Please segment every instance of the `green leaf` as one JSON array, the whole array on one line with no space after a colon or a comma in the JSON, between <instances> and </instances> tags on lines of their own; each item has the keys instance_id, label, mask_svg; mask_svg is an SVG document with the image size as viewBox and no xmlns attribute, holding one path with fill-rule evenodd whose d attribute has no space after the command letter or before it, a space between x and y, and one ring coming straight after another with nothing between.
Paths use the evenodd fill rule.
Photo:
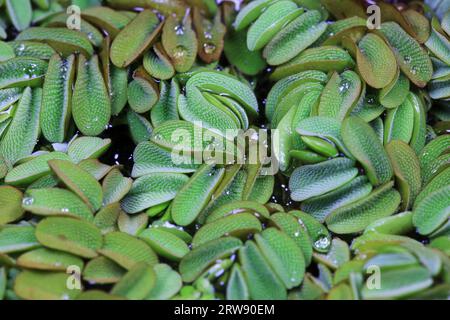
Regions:
<instances>
[{"instance_id":1,"label":"green leaf","mask_svg":"<svg viewBox=\"0 0 450 320\"><path fill-rule=\"evenodd\" d=\"M184 257L180 262L179 269L181 275L184 282L192 282L198 278L207 268L215 263L218 259L222 259L228 257L241 247L242 243L239 239L232 237L223 237L225 238L216 239L202 245L194 249L186 255Z\"/></svg>"},{"instance_id":2,"label":"green leaf","mask_svg":"<svg viewBox=\"0 0 450 320\"><path fill-rule=\"evenodd\" d=\"M180 189L175 198L172 205L171 214L173 221L180 226L186 226L194 222L201 211L209 201L214 191L217 187L224 175L225 171L223 168L217 168L214 166L205 164L199 168L185 185Z\"/></svg>"},{"instance_id":3,"label":"green leaf","mask_svg":"<svg viewBox=\"0 0 450 320\"><path fill-rule=\"evenodd\" d=\"M318 109L318 115L332 117L342 121L350 112L356 104L361 92L362 87L360 78L354 71L345 71L340 75L335 72L325 87L323 91Z\"/></svg>"},{"instance_id":4,"label":"green leaf","mask_svg":"<svg viewBox=\"0 0 450 320\"><path fill-rule=\"evenodd\" d=\"M103 194L103 204L105 205L113 203L118 202L123 199L130 190L132 186L132 179L123 176L119 169L113 168L104 179L102 184Z\"/></svg>"},{"instance_id":5,"label":"green leaf","mask_svg":"<svg viewBox=\"0 0 450 320\"><path fill-rule=\"evenodd\" d=\"M81 269L84 267L84 263L82 259L68 253L53 250L44 248L40 248L30 251L26 252L18 257L17 262L18 266L29 269L33 269L55 271L60 271L65 272L69 267L76 266Z\"/></svg>"},{"instance_id":6,"label":"green leaf","mask_svg":"<svg viewBox=\"0 0 450 320\"><path fill-rule=\"evenodd\" d=\"M165 52L164 49L160 43L155 44L150 50L145 53L143 59L143 65L145 69L152 77L163 80L167 80L172 78L175 74L175 70L171 63L170 59Z\"/></svg>"},{"instance_id":7,"label":"green leaf","mask_svg":"<svg viewBox=\"0 0 450 320\"><path fill-rule=\"evenodd\" d=\"M195 234L193 238L192 245L194 248L215 239L225 236L231 235L239 238L243 238L249 234L259 232L263 229L260 222L253 214L247 213L239 213L222 218L209 223L200 228Z\"/></svg>"},{"instance_id":8,"label":"green leaf","mask_svg":"<svg viewBox=\"0 0 450 320\"><path fill-rule=\"evenodd\" d=\"M119 281L123 277L126 272L126 270L121 267L117 264L111 260L105 257L100 256L89 261L83 271L82 275L83 279L91 283L98 284L106 284L115 283Z\"/></svg>"},{"instance_id":9,"label":"green leaf","mask_svg":"<svg viewBox=\"0 0 450 320\"><path fill-rule=\"evenodd\" d=\"M156 275L152 267L143 262L137 264L129 270L115 286L111 289L111 294L121 296L131 300L141 300L148 296L155 284L156 280Z\"/></svg>"},{"instance_id":10,"label":"green leaf","mask_svg":"<svg viewBox=\"0 0 450 320\"><path fill-rule=\"evenodd\" d=\"M40 125L44 136L49 142L55 142L62 143L66 133L70 118L71 109L72 91L75 69L75 56L71 55L66 59L62 58L58 55L54 55L50 60L43 88L43 96Z\"/></svg>"},{"instance_id":11,"label":"green leaf","mask_svg":"<svg viewBox=\"0 0 450 320\"><path fill-rule=\"evenodd\" d=\"M198 166L190 162L190 158L185 159L189 161L189 163L175 164L172 158L172 153L166 150L152 142L141 142L136 148L133 155L134 163L132 173L132 177L137 178L149 174L158 172L179 173L188 173L195 172Z\"/></svg>"},{"instance_id":12,"label":"green leaf","mask_svg":"<svg viewBox=\"0 0 450 320\"><path fill-rule=\"evenodd\" d=\"M148 208L165 202L174 199L179 190L186 184L189 178L186 175L177 173L154 173L156 174L146 175L135 180L131 189L127 196L122 200L122 208L129 213L135 213Z\"/></svg>"},{"instance_id":13,"label":"green leaf","mask_svg":"<svg viewBox=\"0 0 450 320\"><path fill-rule=\"evenodd\" d=\"M148 245L143 241L123 232L112 232L105 235L103 247L98 252L102 255L112 260L124 268L129 270L139 263L144 262L151 265L158 263L158 257Z\"/></svg>"},{"instance_id":14,"label":"green leaf","mask_svg":"<svg viewBox=\"0 0 450 320\"><path fill-rule=\"evenodd\" d=\"M74 53L79 52L88 57L93 56L94 50L87 36L83 33L65 28L32 27L27 29L19 34L16 39L19 41L35 41L47 43L56 51L66 56Z\"/></svg>"},{"instance_id":15,"label":"green leaf","mask_svg":"<svg viewBox=\"0 0 450 320\"><path fill-rule=\"evenodd\" d=\"M26 226L15 225L11 226L7 226L0 229L0 253L9 253L25 251L33 249L39 247L40 245L35 236L35 228L32 226L24 225Z\"/></svg>"},{"instance_id":16,"label":"green leaf","mask_svg":"<svg viewBox=\"0 0 450 320\"><path fill-rule=\"evenodd\" d=\"M365 197L372 191L372 186L368 181L367 177L363 176L359 176L340 187L334 190L319 196L311 198L303 202L302 203L300 208L322 222L324 222L327 216L336 209Z\"/></svg>"},{"instance_id":17,"label":"green leaf","mask_svg":"<svg viewBox=\"0 0 450 320\"><path fill-rule=\"evenodd\" d=\"M413 222L420 234L427 235L438 229L441 225L447 221L450 215L450 186L447 185L429 194L414 207L413 216Z\"/></svg>"},{"instance_id":18,"label":"green leaf","mask_svg":"<svg viewBox=\"0 0 450 320\"><path fill-rule=\"evenodd\" d=\"M208 215L207 219L207 223L212 222L221 218L238 213L243 212L248 212L252 213L253 212L256 217L262 217L266 219L270 219L270 214L268 209L263 205L253 201L233 201L235 202L226 203L219 207L218 207Z\"/></svg>"},{"instance_id":19,"label":"green leaf","mask_svg":"<svg viewBox=\"0 0 450 320\"><path fill-rule=\"evenodd\" d=\"M195 61L197 53L197 38L195 33L192 29L191 16L187 14L183 21L179 21L179 18L169 14L164 24L161 37L162 44L174 67L177 72L185 72L190 69Z\"/></svg>"},{"instance_id":20,"label":"green leaf","mask_svg":"<svg viewBox=\"0 0 450 320\"><path fill-rule=\"evenodd\" d=\"M312 241L307 229L306 230L306 226L302 225L300 220L293 216L294 215L279 212L271 215L270 219L270 223L275 226L293 239L302 251L304 256L305 264L308 265L310 264L312 256Z\"/></svg>"},{"instance_id":21,"label":"green leaf","mask_svg":"<svg viewBox=\"0 0 450 320\"><path fill-rule=\"evenodd\" d=\"M102 6L95 6L89 8L83 9L81 13L83 18L101 29L105 30L112 38L115 38L120 31L122 29L132 20L120 11L116 11L110 8Z\"/></svg>"},{"instance_id":22,"label":"green leaf","mask_svg":"<svg viewBox=\"0 0 450 320\"><path fill-rule=\"evenodd\" d=\"M316 48L308 48L290 61L282 65L277 67L275 71L270 76L272 80L278 80L302 71L315 70L319 70L325 72L333 71L342 72L346 69L353 68L355 63L349 53L345 50L336 46L324 46Z\"/></svg>"},{"instance_id":23,"label":"green leaf","mask_svg":"<svg viewBox=\"0 0 450 320\"><path fill-rule=\"evenodd\" d=\"M175 235L169 232L160 229L155 227L151 227L143 231L139 234L139 238L146 242L156 253L163 257L172 261L179 261L189 252L189 248L185 242L181 239Z\"/></svg>"},{"instance_id":24,"label":"green leaf","mask_svg":"<svg viewBox=\"0 0 450 320\"><path fill-rule=\"evenodd\" d=\"M21 298L29 300L74 300L82 291L78 289L74 290L70 290L67 285L68 274L62 272L58 273L49 273L41 271L28 271L28 270L20 273L17 277L14 283L14 292Z\"/></svg>"},{"instance_id":25,"label":"green leaf","mask_svg":"<svg viewBox=\"0 0 450 320\"><path fill-rule=\"evenodd\" d=\"M96 137L77 137L69 143L68 150L67 152L69 156L75 163L79 163L83 160L88 159L95 159L101 156L109 147L111 143L111 139L103 139Z\"/></svg>"},{"instance_id":26,"label":"green leaf","mask_svg":"<svg viewBox=\"0 0 450 320\"><path fill-rule=\"evenodd\" d=\"M361 293L364 299L391 299L404 297L425 289L432 285L433 281L428 271L424 268L420 266L411 266L413 267L390 270L383 272L383 276L381 279L381 288L376 290L371 290L364 286Z\"/></svg>"},{"instance_id":27,"label":"green leaf","mask_svg":"<svg viewBox=\"0 0 450 320\"><path fill-rule=\"evenodd\" d=\"M396 178L398 188L402 198L401 210L405 210L410 208L414 202L421 189L421 178L419 161L414 151L404 142L397 140L393 140L385 147L393 168L394 174Z\"/></svg>"},{"instance_id":28,"label":"green leaf","mask_svg":"<svg viewBox=\"0 0 450 320\"><path fill-rule=\"evenodd\" d=\"M145 299L149 300L166 300L171 298L177 293L178 293L182 286L181 276L168 265L166 264L158 264L153 267L156 275L156 280L154 285L152 289Z\"/></svg>"},{"instance_id":29,"label":"green leaf","mask_svg":"<svg viewBox=\"0 0 450 320\"><path fill-rule=\"evenodd\" d=\"M249 300L249 290L241 268L239 264L235 263L232 268L230 276L228 280L227 286L226 295L227 300Z\"/></svg>"},{"instance_id":30,"label":"green leaf","mask_svg":"<svg viewBox=\"0 0 450 320\"><path fill-rule=\"evenodd\" d=\"M128 98L128 102L132 110L136 111L138 113L143 113L148 111L157 103L158 99L158 93L156 85L153 80L146 76L142 76L136 71L134 77L133 75L133 80L129 83L127 93Z\"/></svg>"},{"instance_id":31,"label":"green leaf","mask_svg":"<svg viewBox=\"0 0 450 320\"><path fill-rule=\"evenodd\" d=\"M11 167L19 160L30 155L36 145L39 132L39 116L41 105L42 89L34 89L26 88L19 102L13 119L8 129L0 143L0 153L3 157L8 167Z\"/></svg>"},{"instance_id":32,"label":"green leaf","mask_svg":"<svg viewBox=\"0 0 450 320\"><path fill-rule=\"evenodd\" d=\"M375 34L368 34L362 38L358 45L359 49L356 51L358 71L367 84L374 88L383 88L393 81L397 73L395 56L391 50L384 41L384 40Z\"/></svg>"},{"instance_id":33,"label":"green leaf","mask_svg":"<svg viewBox=\"0 0 450 320\"><path fill-rule=\"evenodd\" d=\"M288 24L270 41L264 49L263 54L269 64L274 65L280 65L290 60L307 48L317 40L327 27L327 23L322 21L321 12L315 10L311 10L299 16Z\"/></svg>"},{"instance_id":34,"label":"green leaf","mask_svg":"<svg viewBox=\"0 0 450 320\"><path fill-rule=\"evenodd\" d=\"M255 75L262 71L266 67L266 63L262 56L261 51L250 51L247 46L246 40L247 38L247 34L246 30L242 30L237 32L230 30L227 34L225 39L224 48L224 52L226 57L228 61L243 73L249 75Z\"/></svg>"},{"instance_id":35,"label":"green leaf","mask_svg":"<svg viewBox=\"0 0 450 320\"><path fill-rule=\"evenodd\" d=\"M395 22L386 22L381 25L381 32L387 40L392 49L397 60L397 62L400 68L413 83L420 87L424 87L429 80L431 79L433 71L431 61L426 52L415 39L410 36Z\"/></svg>"},{"instance_id":36,"label":"green leaf","mask_svg":"<svg viewBox=\"0 0 450 320\"><path fill-rule=\"evenodd\" d=\"M11 45L2 41L0 41L0 62L6 61L15 57L16 56L14 50Z\"/></svg>"},{"instance_id":37,"label":"green leaf","mask_svg":"<svg viewBox=\"0 0 450 320\"><path fill-rule=\"evenodd\" d=\"M159 100L151 110L151 121L154 126L157 126L161 124L166 121L179 119L178 110L178 99L180 95L180 88L178 83L175 79L171 79L170 86L167 82L163 81L160 84L160 89Z\"/></svg>"},{"instance_id":38,"label":"green leaf","mask_svg":"<svg viewBox=\"0 0 450 320\"><path fill-rule=\"evenodd\" d=\"M305 263L303 253L294 240L287 235L273 228L268 228L261 233L255 235L255 239L258 246L264 256L280 279L283 281L285 288L290 289L298 285L302 282L305 270Z\"/></svg>"},{"instance_id":39,"label":"green leaf","mask_svg":"<svg viewBox=\"0 0 450 320\"><path fill-rule=\"evenodd\" d=\"M24 30L30 26L32 17L32 8L30 0L6 0L6 10L11 21L16 29L20 31Z\"/></svg>"},{"instance_id":40,"label":"green leaf","mask_svg":"<svg viewBox=\"0 0 450 320\"><path fill-rule=\"evenodd\" d=\"M261 49L281 30L284 25L298 16L303 13L303 9L298 9L296 4L291 1L279 1L269 6L257 19L248 30L247 39L247 48L252 51Z\"/></svg>"},{"instance_id":41,"label":"green leaf","mask_svg":"<svg viewBox=\"0 0 450 320\"><path fill-rule=\"evenodd\" d=\"M386 144L393 140L400 140L406 143L410 142L414 128L414 109L410 99L406 99L402 104L394 109L389 109L386 116L384 126L384 144Z\"/></svg>"},{"instance_id":42,"label":"green leaf","mask_svg":"<svg viewBox=\"0 0 450 320\"><path fill-rule=\"evenodd\" d=\"M392 216L379 219L375 221L368 226L364 232L375 232L381 234L407 234L413 230L412 216L412 212L406 211Z\"/></svg>"},{"instance_id":43,"label":"green leaf","mask_svg":"<svg viewBox=\"0 0 450 320\"><path fill-rule=\"evenodd\" d=\"M16 57L0 63L0 89L14 87L37 86L41 84L47 70L48 64L44 61L36 58L28 57Z\"/></svg>"},{"instance_id":44,"label":"green leaf","mask_svg":"<svg viewBox=\"0 0 450 320\"><path fill-rule=\"evenodd\" d=\"M113 204L106 205L96 214L93 221L96 226L101 230L102 234L106 234L107 233L118 230L117 224L119 215L122 211L119 203L111 203Z\"/></svg>"},{"instance_id":45,"label":"green leaf","mask_svg":"<svg viewBox=\"0 0 450 320\"><path fill-rule=\"evenodd\" d=\"M267 8L270 5L275 1L273 0L257 0L249 3L241 10L239 12L235 19L234 26L237 31L242 30L248 26L258 18Z\"/></svg>"},{"instance_id":46,"label":"green leaf","mask_svg":"<svg viewBox=\"0 0 450 320\"><path fill-rule=\"evenodd\" d=\"M438 58L448 65L450 64L450 42L446 36L442 34L434 27L432 22L432 27L430 35L426 41L425 44L432 53Z\"/></svg>"},{"instance_id":47,"label":"green leaf","mask_svg":"<svg viewBox=\"0 0 450 320\"><path fill-rule=\"evenodd\" d=\"M256 300L282 300L287 298L286 290L282 282L272 270L268 263L254 242L248 240L245 245L239 251L239 258L246 281L249 289L250 297Z\"/></svg>"},{"instance_id":48,"label":"green leaf","mask_svg":"<svg viewBox=\"0 0 450 320\"><path fill-rule=\"evenodd\" d=\"M127 102L128 73L127 69L123 69L115 67L116 66L111 66L110 78L111 86L110 84L111 107L111 111L113 115L118 115L122 111L125 106Z\"/></svg>"},{"instance_id":49,"label":"green leaf","mask_svg":"<svg viewBox=\"0 0 450 320\"><path fill-rule=\"evenodd\" d=\"M0 213L0 225L9 224L7 223L13 222L19 219L23 215L24 211L21 206L22 202L22 198L23 196L22 192L15 188L10 186L0 186L0 206L2 209Z\"/></svg>"},{"instance_id":50,"label":"green leaf","mask_svg":"<svg viewBox=\"0 0 450 320\"><path fill-rule=\"evenodd\" d=\"M338 238L334 238L331 242L331 246L327 254L314 254L314 258L319 262L324 264L329 267L333 269L337 269L344 264L350 260L350 251L348 246L346 242Z\"/></svg>"},{"instance_id":51,"label":"green leaf","mask_svg":"<svg viewBox=\"0 0 450 320\"><path fill-rule=\"evenodd\" d=\"M379 92L379 100L381 104L385 107L390 109L395 108L402 104L405 100L409 92L410 83L407 77L401 72L397 70L397 74L394 78L392 82L383 88Z\"/></svg>"}]
</instances>

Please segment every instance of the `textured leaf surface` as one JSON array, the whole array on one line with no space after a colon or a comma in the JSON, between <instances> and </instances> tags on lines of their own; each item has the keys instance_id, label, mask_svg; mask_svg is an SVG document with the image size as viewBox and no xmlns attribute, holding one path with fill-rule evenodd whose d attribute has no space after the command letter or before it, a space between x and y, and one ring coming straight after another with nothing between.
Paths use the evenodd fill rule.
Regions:
<instances>
[{"instance_id":1,"label":"textured leaf surface","mask_svg":"<svg viewBox=\"0 0 450 320\"><path fill-rule=\"evenodd\" d=\"M338 159L329 160L319 164L303 166L294 171L289 182L289 188L291 191L291 198L296 201L301 201L312 197L321 195L337 188L348 182L357 175L358 171L354 166L354 162L348 159L342 158L336 158Z\"/></svg>"},{"instance_id":2,"label":"textured leaf surface","mask_svg":"<svg viewBox=\"0 0 450 320\"><path fill-rule=\"evenodd\" d=\"M392 168L386 153L380 141L371 127L359 118L355 117L350 117L345 119L342 126L341 132L344 143L353 155L361 164L365 170L370 182L374 185L379 185L388 182L391 178L393 174Z\"/></svg>"},{"instance_id":3,"label":"textured leaf surface","mask_svg":"<svg viewBox=\"0 0 450 320\"><path fill-rule=\"evenodd\" d=\"M158 257L148 245L141 240L122 232L112 232L105 235L103 246L98 252L102 255L112 260L129 271L134 266L140 262L145 262L151 265L158 263Z\"/></svg>"},{"instance_id":4,"label":"textured leaf surface","mask_svg":"<svg viewBox=\"0 0 450 320\"><path fill-rule=\"evenodd\" d=\"M90 208L75 194L65 189L53 188L41 188L37 189L32 189L27 191L23 200L22 207L27 211L38 215L49 216L69 216L89 221L93 221L93 214Z\"/></svg>"},{"instance_id":5,"label":"textured leaf surface","mask_svg":"<svg viewBox=\"0 0 450 320\"><path fill-rule=\"evenodd\" d=\"M396 190L392 188L393 184L392 182L383 185L373 191L366 197L337 209L332 212L326 219L327 227L333 232L340 234L344 234L358 232L363 230L371 223L377 219L392 215L397 209L400 202L400 195Z\"/></svg>"},{"instance_id":6,"label":"textured leaf surface","mask_svg":"<svg viewBox=\"0 0 450 320\"><path fill-rule=\"evenodd\" d=\"M36 226L36 237L40 243L49 248L63 251L87 258L92 258L97 256L97 250L101 247L103 240L99 229L98 229L92 224L85 221L61 217L51 217L43 220Z\"/></svg>"},{"instance_id":7,"label":"textured leaf surface","mask_svg":"<svg viewBox=\"0 0 450 320\"><path fill-rule=\"evenodd\" d=\"M73 105L72 112L75 122L82 133L93 136L97 135L103 131L109 122L111 113L111 104L109 95L106 88L105 83L99 68L98 56L94 56L88 61L81 55L78 62L77 77L73 93Z\"/></svg>"}]
</instances>

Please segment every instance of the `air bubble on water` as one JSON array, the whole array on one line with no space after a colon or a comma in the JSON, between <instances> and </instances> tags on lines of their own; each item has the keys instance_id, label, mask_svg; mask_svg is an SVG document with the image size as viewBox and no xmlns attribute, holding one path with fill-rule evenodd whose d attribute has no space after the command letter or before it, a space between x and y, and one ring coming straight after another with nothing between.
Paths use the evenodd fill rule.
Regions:
<instances>
[{"instance_id":1,"label":"air bubble on water","mask_svg":"<svg viewBox=\"0 0 450 320\"><path fill-rule=\"evenodd\" d=\"M296 231L294 234L295 237L299 237L300 234L299 231Z\"/></svg>"},{"instance_id":2,"label":"air bubble on water","mask_svg":"<svg viewBox=\"0 0 450 320\"><path fill-rule=\"evenodd\" d=\"M62 208L61 211L63 213L69 213L69 209L67 208Z\"/></svg>"},{"instance_id":3,"label":"air bubble on water","mask_svg":"<svg viewBox=\"0 0 450 320\"><path fill-rule=\"evenodd\" d=\"M209 43L204 43L203 45L203 49L206 54L210 54L214 53L214 52L216 48L217 47L213 44Z\"/></svg>"},{"instance_id":4,"label":"air bubble on water","mask_svg":"<svg viewBox=\"0 0 450 320\"><path fill-rule=\"evenodd\" d=\"M211 33L206 31L205 33L204 31L204 35L205 39L212 39L212 34Z\"/></svg>"},{"instance_id":5,"label":"air bubble on water","mask_svg":"<svg viewBox=\"0 0 450 320\"><path fill-rule=\"evenodd\" d=\"M328 237L324 236L315 241L314 246L319 249L325 249L329 247L330 243L330 241Z\"/></svg>"},{"instance_id":6,"label":"air bubble on water","mask_svg":"<svg viewBox=\"0 0 450 320\"><path fill-rule=\"evenodd\" d=\"M417 67L413 66L411 69L411 72L414 76L417 72Z\"/></svg>"},{"instance_id":7,"label":"air bubble on water","mask_svg":"<svg viewBox=\"0 0 450 320\"><path fill-rule=\"evenodd\" d=\"M409 56L405 56L404 59L405 62L409 64L412 60L413 59Z\"/></svg>"},{"instance_id":8,"label":"air bubble on water","mask_svg":"<svg viewBox=\"0 0 450 320\"><path fill-rule=\"evenodd\" d=\"M25 44L21 43L18 47L17 49L19 52L23 52L26 48Z\"/></svg>"},{"instance_id":9,"label":"air bubble on water","mask_svg":"<svg viewBox=\"0 0 450 320\"><path fill-rule=\"evenodd\" d=\"M177 25L177 27L176 25L174 29L176 34L177 35L183 35L184 33L184 29L182 25Z\"/></svg>"},{"instance_id":10,"label":"air bubble on water","mask_svg":"<svg viewBox=\"0 0 450 320\"><path fill-rule=\"evenodd\" d=\"M24 204L22 205L28 206L32 205L34 201L35 200L31 197L25 197L22 202Z\"/></svg>"},{"instance_id":11,"label":"air bubble on water","mask_svg":"<svg viewBox=\"0 0 450 320\"><path fill-rule=\"evenodd\" d=\"M175 59L179 59L183 58L186 54L186 50L184 46L177 46L174 50L173 56Z\"/></svg>"},{"instance_id":12,"label":"air bubble on water","mask_svg":"<svg viewBox=\"0 0 450 320\"><path fill-rule=\"evenodd\" d=\"M339 92L342 93L346 92L350 87L350 83L347 81L342 81L339 87Z\"/></svg>"},{"instance_id":13,"label":"air bubble on water","mask_svg":"<svg viewBox=\"0 0 450 320\"><path fill-rule=\"evenodd\" d=\"M92 32L88 32L87 35L88 39L92 40L94 35L93 34Z\"/></svg>"}]
</instances>

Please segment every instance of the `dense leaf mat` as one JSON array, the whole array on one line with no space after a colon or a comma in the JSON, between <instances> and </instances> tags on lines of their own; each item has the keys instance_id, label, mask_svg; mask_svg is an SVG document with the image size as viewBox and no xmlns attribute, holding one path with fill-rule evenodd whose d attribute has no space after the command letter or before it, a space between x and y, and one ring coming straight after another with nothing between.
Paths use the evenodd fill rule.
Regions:
<instances>
[{"instance_id":1,"label":"dense leaf mat","mask_svg":"<svg viewBox=\"0 0 450 320\"><path fill-rule=\"evenodd\" d=\"M0 0L0 299L434 299L448 299L450 291L450 1L440 0L413 1L398 8L388 2L378 1L382 21L378 28L368 28L365 0L259 0L237 1L185 0ZM246 140L227 135L230 130L246 132ZM268 150L270 164L257 156ZM258 153L248 149L252 144L259 144Z\"/></svg>"}]
</instances>

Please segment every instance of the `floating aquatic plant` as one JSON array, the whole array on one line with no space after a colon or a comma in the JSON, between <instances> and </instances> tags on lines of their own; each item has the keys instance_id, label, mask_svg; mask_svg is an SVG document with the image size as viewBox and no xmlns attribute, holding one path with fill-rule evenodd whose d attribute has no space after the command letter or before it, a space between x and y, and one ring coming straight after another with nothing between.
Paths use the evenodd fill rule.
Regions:
<instances>
[{"instance_id":1,"label":"floating aquatic plant","mask_svg":"<svg viewBox=\"0 0 450 320\"><path fill-rule=\"evenodd\" d=\"M0 294L0 299L443 299L449 298L450 246L450 4L445 1L417 1L402 7L379 1L380 28L368 28L365 2L353 0L246 0L240 7L229 1L183 0L72 0L0 0ZM73 273L78 284L75 289L66 285ZM372 284L374 267L380 276L378 285ZM272 155L270 164L260 155L266 151ZM228 133L246 133L242 140ZM257 153L249 146L259 144Z\"/></svg>"}]
</instances>

